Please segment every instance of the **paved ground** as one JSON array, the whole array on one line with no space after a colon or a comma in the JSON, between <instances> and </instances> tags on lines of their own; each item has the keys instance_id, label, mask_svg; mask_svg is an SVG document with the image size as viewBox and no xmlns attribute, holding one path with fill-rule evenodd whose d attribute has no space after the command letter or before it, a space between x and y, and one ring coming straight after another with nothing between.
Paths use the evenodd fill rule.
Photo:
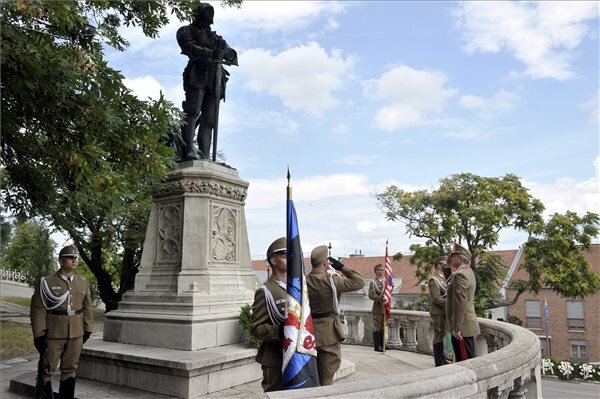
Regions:
<instances>
[{"instance_id":1,"label":"paved ground","mask_svg":"<svg viewBox=\"0 0 600 399\"><path fill-rule=\"evenodd\" d=\"M0 295L5 296L27 297L31 297L33 294L33 289L27 286L21 284L17 284L10 282L2 281L0 284Z\"/></svg>"}]
</instances>

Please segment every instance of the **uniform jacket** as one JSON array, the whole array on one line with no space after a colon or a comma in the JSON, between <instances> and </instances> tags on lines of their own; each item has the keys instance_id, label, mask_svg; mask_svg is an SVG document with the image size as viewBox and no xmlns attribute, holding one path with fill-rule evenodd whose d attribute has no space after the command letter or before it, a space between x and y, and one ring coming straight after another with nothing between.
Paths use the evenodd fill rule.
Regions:
<instances>
[{"instance_id":1,"label":"uniform jacket","mask_svg":"<svg viewBox=\"0 0 600 399\"><path fill-rule=\"evenodd\" d=\"M82 313L71 315L61 315L49 314L42 300L40 293L40 286L36 287L32 298L30 316L34 338L44 335L44 331L47 330L47 337L59 339L70 338L75 338L83 336L84 331L92 333L93 329L93 321L92 304L88 284L84 277L75 274L72 281L68 282L62 279L57 272L45 278L47 284L53 295L60 296L70 290L71 310L75 312L82 310ZM67 311L67 301L64 302L54 310Z\"/></svg>"},{"instance_id":2,"label":"uniform jacket","mask_svg":"<svg viewBox=\"0 0 600 399\"><path fill-rule=\"evenodd\" d=\"M429 278L428 283L429 294L432 301L429 313L432 315L444 315L446 311L446 284L445 280L442 276L434 274Z\"/></svg>"},{"instance_id":3,"label":"uniform jacket","mask_svg":"<svg viewBox=\"0 0 600 399\"><path fill-rule=\"evenodd\" d=\"M322 271L314 268L306 277L306 281L310 305L312 314L323 314L335 312L335 305L333 299L333 291L330 282L330 278L328 274ZM331 316L313 319L313 322L317 347L331 345L343 341L345 337L340 316ZM338 295L344 292L350 292L355 291L363 287L366 283L359 273L348 267L344 266L341 270L343 276L334 275L333 278Z\"/></svg>"},{"instance_id":4,"label":"uniform jacket","mask_svg":"<svg viewBox=\"0 0 600 399\"><path fill-rule=\"evenodd\" d=\"M476 288L476 280L473 270L467 266L461 266L449 278L447 288L446 315L449 327L453 331L460 331L463 337L473 337L480 334L480 330L474 308L474 296Z\"/></svg>"},{"instance_id":5,"label":"uniform jacket","mask_svg":"<svg viewBox=\"0 0 600 399\"><path fill-rule=\"evenodd\" d=\"M369 299L373 300L372 311L373 314L385 314L385 306L383 300L384 287L384 283L376 278L370 283L368 293Z\"/></svg>"},{"instance_id":6,"label":"uniform jacket","mask_svg":"<svg viewBox=\"0 0 600 399\"><path fill-rule=\"evenodd\" d=\"M264 366L270 367L281 368L283 348L281 338L279 334L279 325L273 325L268 313L264 290L261 288L255 292L255 299L252 307L251 330L251 334L262 341L255 360ZM265 288L270 291L277 307L282 314L285 314L286 291L278 284L278 280L272 275L264 284Z\"/></svg>"}]
</instances>

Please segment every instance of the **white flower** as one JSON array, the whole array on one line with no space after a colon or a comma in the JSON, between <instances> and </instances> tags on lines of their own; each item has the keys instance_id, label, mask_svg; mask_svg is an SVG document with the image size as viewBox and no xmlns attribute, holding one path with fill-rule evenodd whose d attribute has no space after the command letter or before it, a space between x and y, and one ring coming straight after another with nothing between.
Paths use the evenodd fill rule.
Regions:
<instances>
[{"instance_id":1,"label":"white flower","mask_svg":"<svg viewBox=\"0 0 600 399\"><path fill-rule=\"evenodd\" d=\"M568 378L572 373L574 370L574 369L570 362L566 361L561 361L558 367L559 371L563 374L562 375Z\"/></svg>"},{"instance_id":2,"label":"white flower","mask_svg":"<svg viewBox=\"0 0 600 399\"><path fill-rule=\"evenodd\" d=\"M549 359L544 359L546 358L542 359L542 365L544 373L548 373L549 372L552 374L554 374L553 365L552 361Z\"/></svg>"},{"instance_id":3,"label":"white flower","mask_svg":"<svg viewBox=\"0 0 600 399\"><path fill-rule=\"evenodd\" d=\"M593 377L593 371L594 373L593 366L589 364L583 364L581 365L580 366L580 375L581 375L583 379L588 379Z\"/></svg>"}]
</instances>

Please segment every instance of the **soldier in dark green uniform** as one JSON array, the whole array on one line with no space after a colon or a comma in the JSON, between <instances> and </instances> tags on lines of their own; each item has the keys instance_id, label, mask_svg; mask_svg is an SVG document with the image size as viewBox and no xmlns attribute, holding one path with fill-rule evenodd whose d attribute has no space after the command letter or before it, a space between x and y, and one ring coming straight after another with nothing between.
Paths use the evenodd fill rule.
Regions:
<instances>
[{"instance_id":1,"label":"soldier in dark green uniform","mask_svg":"<svg viewBox=\"0 0 600 399\"><path fill-rule=\"evenodd\" d=\"M447 314L448 327L452 333L452 343L457 361L466 360L475 357L475 338L481 333L474 309L474 296L476 288L476 281L474 273L470 266L471 260L471 254L468 249L454 243L450 254L448 257L448 264L453 268L457 268L448 280L447 287L446 316Z\"/></svg>"},{"instance_id":2,"label":"soldier in dark green uniform","mask_svg":"<svg viewBox=\"0 0 600 399\"><path fill-rule=\"evenodd\" d=\"M447 257L439 257L434 262L434 271L428 281L429 294L432 301L429 312L432 319L432 323L434 331L433 346L435 366L441 366L447 364L444 354L444 343L446 319L446 315L445 311L446 305L446 281L444 277L443 270L446 264Z\"/></svg>"},{"instance_id":3,"label":"soldier in dark green uniform","mask_svg":"<svg viewBox=\"0 0 600 399\"><path fill-rule=\"evenodd\" d=\"M384 326L385 307L383 299L385 275L383 264L379 264L374 267L375 277L369 286L368 296L373 302L372 308L373 328L373 334L374 350L376 351L383 352Z\"/></svg>"},{"instance_id":4,"label":"soldier in dark green uniform","mask_svg":"<svg viewBox=\"0 0 600 399\"><path fill-rule=\"evenodd\" d=\"M47 398L52 398L51 377L59 362L61 374L59 391L61 399L73 399L74 395L76 374L83 345L91 335L93 328L92 302L87 281L81 276L73 274L78 262L78 252L74 246L67 246L60 251L59 256L60 269L55 273L41 280L40 285L35 289L31 304L30 315L35 347L44 358L43 370L44 388Z\"/></svg>"},{"instance_id":5,"label":"soldier in dark green uniform","mask_svg":"<svg viewBox=\"0 0 600 399\"><path fill-rule=\"evenodd\" d=\"M358 273L335 259L328 256L328 246L322 245L312 250L311 257L312 270L306 277L306 281L315 334L317 350L317 363L321 385L332 385L334 375L341 363L341 355L340 344L345 338L342 323L340 318L339 295L344 292L352 292L364 287L365 281ZM327 272L327 267L330 263L336 271L341 271L342 275Z\"/></svg>"},{"instance_id":6,"label":"soldier in dark green uniform","mask_svg":"<svg viewBox=\"0 0 600 399\"><path fill-rule=\"evenodd\" d=\"M272 242L267 251L267 262L272 271L270 278L263 285L257 289L252 309L251 334L262 341L255 360L261 364L263 373L262 387L265 392L280 389L283 348L281 339L285 312L286 294L287 258L287 241L284 236Z\"/></svg>"}]
</instances>

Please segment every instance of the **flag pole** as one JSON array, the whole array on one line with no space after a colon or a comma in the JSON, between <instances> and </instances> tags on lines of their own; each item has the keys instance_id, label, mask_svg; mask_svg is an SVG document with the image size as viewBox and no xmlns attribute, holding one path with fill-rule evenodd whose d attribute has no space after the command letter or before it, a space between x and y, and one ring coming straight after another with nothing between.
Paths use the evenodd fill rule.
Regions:
<instances>
[{"instance_id":1,"label":"flag pole","mask_svg":"<svg viewBox=\"0 0 600 399\"><path fill-rule=\"evenodd\" d=\"M387 323L388 319L387 318L387 304L384 310L384 322L383 343L383 353L387 352L386 351L387 335ZM387 266L385 266L385 273L386 283L384 286L384 292L385 292L388 280L387 271ZM388 250L388 239L386 239L386 259L384 259L384 262L387 262ZM390 302L391 300L391 294L390 296Z\"/></svg>"}]
</instances>

